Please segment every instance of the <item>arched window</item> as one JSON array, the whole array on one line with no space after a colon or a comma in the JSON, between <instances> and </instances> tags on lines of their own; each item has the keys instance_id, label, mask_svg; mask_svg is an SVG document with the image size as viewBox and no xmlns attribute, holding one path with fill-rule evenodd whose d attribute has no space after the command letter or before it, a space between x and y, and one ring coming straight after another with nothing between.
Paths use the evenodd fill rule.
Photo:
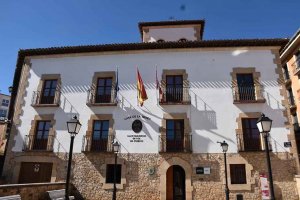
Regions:
<instances>
[{"instance_id":1,"label":"arched window","mask_svg":"<svg viewBox=\"0 0 300 200\"><path fill-rule=\"evenodd\" d=\"M179 42L187 42L187 39L183 38L182 38L177 41Z\"/></svg>"},{"instance_id":2,"label":"arched window","mask_svg":"<svg viewBox=\"0 0 300 200\"><path fill-rule=\"evenodd\" d=\"M165 40L161 39L157 40L158 44L159 43L165 42Z\"/></svg>"}]
</instances>

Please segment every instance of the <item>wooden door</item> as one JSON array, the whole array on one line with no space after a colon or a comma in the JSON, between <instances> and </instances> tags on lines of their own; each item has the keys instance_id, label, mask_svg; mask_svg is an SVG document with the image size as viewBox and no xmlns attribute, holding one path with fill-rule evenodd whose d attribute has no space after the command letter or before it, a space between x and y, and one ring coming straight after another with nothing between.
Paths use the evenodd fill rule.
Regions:
<instances>
[{"instance_id":1,"label":"wooden door","mask_svg":"<svg viewBox=\"0 0 300 200\"><path fill-rule=\"evenodd\" d=\"M166 185L167 189L167 200L173 200L173 166L171 166L167 171L167 187Z\"/></svg>"},{"instance_id":2,"label":"wooden door","mask_svg":"<svg viewBox=\"0 0 300 200\"><path fill-rule=\"evenodd\" d=\"M167 183L166 187L167 191L167 200L184 200L186 199L185 188L185 173L183 168L177 165L173 165L175 166L171 166L167 171Z\"/></svg>"},{"instance_id":3,"label":"wooden door","mask_svg":"<svg viewBox=\"0 0 300 200\"><path fill-rule=\"evenodd\" d=\"M19 176L19 183L36 183L49 182L51 181L52 167L53 164L51 163L46 163L28 162L22 162Z\"/></svg>"}]
</instances>

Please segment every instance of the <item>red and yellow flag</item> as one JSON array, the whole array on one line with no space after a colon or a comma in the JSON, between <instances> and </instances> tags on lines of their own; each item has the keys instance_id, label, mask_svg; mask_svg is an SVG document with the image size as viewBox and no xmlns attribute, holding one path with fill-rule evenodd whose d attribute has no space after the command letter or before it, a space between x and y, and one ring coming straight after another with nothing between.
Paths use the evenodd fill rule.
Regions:
<instances>
[{"instance_id":1,"label":"red and yellow flag","mask_svg":"<svg viewBox=\"0 0 300 200\"><path fill-rule=\"evenodd\" d=\"M142 106L143 106L144 101L148 99L146 91L141 77L138 68L137 70L137 83L138 97L138 101L141 107Z\"/></svg>"}]
</instances>

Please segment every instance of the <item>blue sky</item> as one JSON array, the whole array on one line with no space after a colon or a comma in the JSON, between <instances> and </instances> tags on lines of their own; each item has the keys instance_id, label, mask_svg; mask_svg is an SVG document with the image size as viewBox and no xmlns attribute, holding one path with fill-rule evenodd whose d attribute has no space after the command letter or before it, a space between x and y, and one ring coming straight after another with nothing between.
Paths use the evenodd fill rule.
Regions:
<instances>
[{"instance_id":1,"label":"blue sky","mask_svg":"<svg viewBox=\"0 0 300 200\"><path fill-rule=\"evenodd\" d=\"M299 14L300 0L177 0L154 0L150 1L132 0L21 0L0 0L0 87L1 93L8 93L8 87L12 85L18 49L60 46L94 44L140 42L140 37L137 26L137 23L141 21L155 21L168 20L172 17L178 20L189 19L205 19L206 23L204 33L204 40L216 39L259 38L270 38L291 37L300 26L300 18Z\"/></svg>"}]
</instances>

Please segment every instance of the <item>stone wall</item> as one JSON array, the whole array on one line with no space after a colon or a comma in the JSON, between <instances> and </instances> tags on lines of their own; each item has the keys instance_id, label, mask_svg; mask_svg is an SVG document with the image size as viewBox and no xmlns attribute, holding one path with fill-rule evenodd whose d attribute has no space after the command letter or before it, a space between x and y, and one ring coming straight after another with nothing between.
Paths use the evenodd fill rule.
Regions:
<instances>
[{"instance_id":1,"label":"stone wall","mask_svg":"<svg viewBox=\"0 0 300 200\"><path fill-rule=\"evenodd\" d=\"M44 183L24 184L14 184L4 185L0 185L0 197L6 196L19 194L20 195L22 200L44 200L48 199L47 196L46 191L53 190L63 189L65 188L65 184L66 183L63 182L59 183Z\"/></svg>"},{"instance_id":2,"label":"stone wall","mask_svg":"<svg viewBox=\"0 0 300 200\"><path fill-rule=\"evenodd\" d=\"M177 153L175 154L125 154L119 155L122 161L126 166L126 183L122 189L118 189L118 199L145 199L149 200L160 199L163 191L166 186L161 185L161 176L166 174L161 174L160 166L164 162L170 162L171 159L177 158L190 164L192 172L190 172L192 176L192 195L193 199L210 199L215 200L224 198L224 165L223 154L183 154ZM101 199L105 200L111 199L112 193L112 189L103 190L105 182L105 161L113 158L113 154L89 153L91 154L75 154L74 159L75 167L73 173L73 183L82 195L88 199ZM294 177L296 173L296 165L295 160L285 153L272 154L271 158L275 191L277 199L298 199L296 184ZM259 175L263 173L267 174L266 165L266 160L264 152L254 152L252 153L228 154L228 165L233 157L240 159L242 163L252 166L252 170L249 172L250 176L247 182L250 186L250 190L231 190L230 197L235 200L236 194L243 194L244 199L261 199ZM199 175L195 173L195 167L202 166L211 167L211 175ZM151 167L154 167L155 173L152 175L148 174Z\"/></svg>"},{"instance_id":3,"label":"stone wall","mask_svg":"<svg viewBox=\"0 0 300 200\"><path fill-rule=\"evenodd\" d=\"M170 165L179 165L184 169L186 174L186 192L187 200L192 199L196 200L201 199L210 200L224 199L224 183L225 179L223 154L201 154L179 153L163 153L161 154L122 154L118 155L118 164L122 164L122 177L121 184L117 184L118 189L117 194L118 199L123 200L129 199L148 200L165 199L166 191L166 171ZM86 199L93 200L97 199L108 200L112 199L112 184L105 183L106 169L106 164L114 164L114 154L110 153L77 153L73 155L73 161L72 182L80 194ZM243 189L236 189L237 187L229 183L230 193L230 198L235 199L237 194L242 194L245 200L250 200L261 199L260 182L259 175L263 173L267 174L265 152L245 152L237 154L228 154L228 169L230 163L239 163L247 165L247 183L237 188L245 188ZM277 199L285 199L294 200L298 199L296 183L294 179L296 174L296 163L294 158L288 153L271 153L271 158L275 191ZM66 174L66 154L55 154L60 164L56 164L55 175L55 181L64 181ZM195 169L200 166L211 167L211 175L201 175L197 174ZM30 158L24 155L18 155L18 162L22 161L21 157ZM153 174L149 173L150 169L155 169ZM34 155L29 157L34 160Z\"/></svg>"}]
</instances>

